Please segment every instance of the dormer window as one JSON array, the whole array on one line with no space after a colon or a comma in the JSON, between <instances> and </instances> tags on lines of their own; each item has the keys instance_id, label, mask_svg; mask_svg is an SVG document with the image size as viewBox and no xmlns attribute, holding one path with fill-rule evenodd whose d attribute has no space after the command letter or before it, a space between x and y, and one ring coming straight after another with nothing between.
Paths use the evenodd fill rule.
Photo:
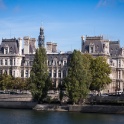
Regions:
<instances>
[{"instance_id":1,"label":"dormer window","mask_svg":"<svg viewBox=\"0 0 124 124\"><path fill-rule=\"evenodd\" d=\"M93 47L91 47L91 53L93 53Z\"/></svg>"},{"instance_id":2,"label":"dormer window","mask_svg":"<svg viewBox=\"0 0 124 124\"><path fill-rule=\"evenodd\" d=\"M8 48L5 48L5 54L8 54Z\"/></svg>"},{"instance_id":3,"label":"dormer window","mask_svg":"<svg viewBox=\"0 0 124 124\"><path fill-rule=\"evenodd\" d=\"M8 54L9 52L9 47L6 43L3 47L4 52L3 50L4 54Z\"/></svg>"},{"instance_id":4,"label":"dormer window","mask_svg":"<svg viewBox=\"0 0 124 124\"><path fill-rule=\"evenodd\" d=\"M95 47L94 43L90 43L89 48L89 53L94 53L95 51Z\"/></svg>"},{"instance_id":5,"label":"dormer window","mask_svg":"<svg viewBox=\"0 0 124 124\"><path fill-rule=\"evenodd\" d=\"M12 54L12 50L13 51L11 46L9 53Z\"/></svg>"}]
</instances>

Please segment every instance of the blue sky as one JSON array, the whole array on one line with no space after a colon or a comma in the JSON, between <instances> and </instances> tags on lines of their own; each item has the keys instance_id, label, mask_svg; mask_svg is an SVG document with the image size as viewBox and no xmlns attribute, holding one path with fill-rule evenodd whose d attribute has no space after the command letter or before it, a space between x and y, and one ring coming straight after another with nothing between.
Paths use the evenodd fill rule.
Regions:
<instances>
[{"instance_id":1,"label":"blue sky","mask_svg":"<svg viewBox=\"0 0 124 124\"><path fill-rule=\"evenodd\" d=\"M123 48L124 44L124 0L0 0L0 41L4 38L11 38L16 37L16 38L20 37L23 38L24 36L28 36L36 38L38 38L39 33L39 29L41 25L44 27L45 38L45 42L50 42L48 41L56 42L58 45L58 50L63 51L69 51L75 49L81 49L81 36L84 35L93 36L102 35L106 38L112 40L120 40L120 43Z\"/></svg>"}]
</instances>

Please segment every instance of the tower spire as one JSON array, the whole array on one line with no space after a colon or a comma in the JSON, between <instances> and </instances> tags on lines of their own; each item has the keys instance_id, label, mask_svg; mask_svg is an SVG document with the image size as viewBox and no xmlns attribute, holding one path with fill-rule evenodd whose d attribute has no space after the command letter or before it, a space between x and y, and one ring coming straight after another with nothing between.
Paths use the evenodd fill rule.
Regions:
<instances>
[{"instance_id":1,"label":"tower spire","mask_svg":"<svg viewBox=\"0 0 124 124\"><path fill-rule=\"evenodd\" d=\"M44 47L44 38L45 40L44 34L44 30L42 26L40 28L40 33L38 39L38 46L40 47ZM41 25L42 25L42 24L41 23Z\"/></svg>"}]
</instances>

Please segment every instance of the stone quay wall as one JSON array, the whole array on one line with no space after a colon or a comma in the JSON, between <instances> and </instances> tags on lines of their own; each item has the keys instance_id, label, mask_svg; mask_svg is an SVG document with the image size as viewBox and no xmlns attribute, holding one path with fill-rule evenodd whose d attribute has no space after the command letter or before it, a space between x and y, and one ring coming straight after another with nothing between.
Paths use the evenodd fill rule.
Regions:
<instances>
[{"instance_id":1,"label":"stone quay wall","mask_svg":"<svg viewBox=\"0 0 124 124\"><path fill-rule=\"evenodd\" d=\"M32 99L32 95L28 94L15 94L17 95L13 94L14 95L8 94L0 94L0 108L13 108L17 109L15 108L20 109L31 109L35 107L37 103L33 102Z\"/></svg>"}]
</instances>

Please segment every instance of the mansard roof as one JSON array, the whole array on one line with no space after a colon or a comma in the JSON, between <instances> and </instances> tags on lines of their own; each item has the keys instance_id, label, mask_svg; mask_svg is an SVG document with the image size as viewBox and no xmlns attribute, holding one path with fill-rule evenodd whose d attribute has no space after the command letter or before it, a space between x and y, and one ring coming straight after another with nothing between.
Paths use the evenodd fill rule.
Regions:
<instances>
[{"instance_id":1,"label":"mansard roof","mask_svg":"<svg viewBox=\"0 0 124 124\"><path fill-rule=\"evenodd\" d=\"M83 53L88 52L89 52L89 46L92 42L93 45L95 45L95 52L99 53L103 52L103 44L102 46L103 42L103 37L99 37L101 36L97 37L86 37L86 39L82 47L82 51Z\"/></svg>"},{"instance_id":2,"label":"mansard roof","mask_svg":"<svg viewBox=\"0 0 124 124\"><path fill-rule=\"evenodd\" d=\"M2 42L0 48L0 52L3 53L4 53L3 49L4 51L4 47L9 47L10 51L11 49L11 54L15 54L13 53L18 54L19 50L19 43L17 39L15 38L11 38L13 39L2 39Z\"/></svg>"},{"instance_id":3,"label":"mansard roof","mask_svg":"<svg viewBox=\"0 0 124 124\"><path fill-rule=\"evenodd\" d=\"M120 43L119 41L110 41L109 44L109 49L110 55L114 57L114 56L118 56L120 53L121 52Z\"/></svg>"}]
</instances>

